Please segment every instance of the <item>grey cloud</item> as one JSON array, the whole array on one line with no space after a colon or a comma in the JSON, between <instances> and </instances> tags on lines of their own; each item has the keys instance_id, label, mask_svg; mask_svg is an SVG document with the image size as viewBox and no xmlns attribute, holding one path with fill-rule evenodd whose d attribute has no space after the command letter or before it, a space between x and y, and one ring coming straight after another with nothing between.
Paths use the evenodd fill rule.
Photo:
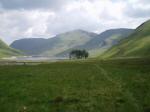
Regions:
<instances>
[{"instance_id":1,"label":"grey cloud","mask_svg":"<svg viewBox=\"0 0 150 112\"><path fill-rule=\"evenodd\" d=\"M144 5L149 4L150 4L150 0L141 0L143 1L139 0L137 1L141 3L142 4L146 4Z\"/></svg>"},{"instance_id":2,"label":"grey cloud","mask_svg":"<svg viewBox=\"0 0 150 112\"><path fill-rule=\"evenodd\" d=\"M27 20L26 15L23 13L20 14L18 11L14 11L16 12L1 13L0 16L1 17L0 22L1 25L0 30L0 34L1 38L2 38L7 42L9 43L15 39L19 38L24 35L24 33L31 25Z\"/></svg>"},{"instance_id":3,"label":"grey cloud","mask_svg":"<svg viewBox=\"0 0 150 112\"><path fill-rule=\"evenodd\" d=\"M130 17L137 18L142 18L149 17L150 15L150 0L134 0L136 1L128 0L124 1L126 0L113 0L113 2L124 2L126 6L125 5L124 12L125 14Z\"/></svg>"},{"instance_id":4,"label":"grey cloud","mask_svg":"<svg viewBox=\"0 0 150 112\"><path fill-rule=\"evenodd\" d=\"M102 8L98 8L103 6L100 5L102 4L97 4L100 7L96 7L95 8L94 1L98 1L98 3L99 3L99 0L0 0L0 38L2 38L8 43L12 42L14 40L26 37L48 37L71 30L77 29L81 29L89 31L103 31L110 28L127 27L134 28L147 19L144 18L150 17L150 12L149 8L145 9L138 7L134 7L138 4L141 4L143 7L149 5L149 0L140 0L134 3L136 3L137 4L130 3L129 0L128 1L124 0L112 0L107 4L106 5L104 9ZM112 5L118 2L116 1L123 2L123 5L126 4L126 6L124 10L121 9L121 16L119 13L115 15L115 10L111 10L111 8L109 8L114 6ZM90 1L88 5L90 6L85 6L84 2L82 1ZM74 3L71 1L78 1L78 3ZM42 9L49 9L47 10L40 10ZM68 5L70 9L66 9L68 8ZM78 6L73 6L76 5ZM82 6L84 5L85 7ZM22 9L24 10L19 10Z\"/></svg>"},{"instance_id":5,"label":"grey cloud","mask_svg":"<svg viewBox=\"0 0 150 112\"><path fill-rule=\"evenodd\" d=\"M136 18L141 18L150 17L150 9L145 10L143 9L132 9L132 12L130 8L130 10L127 10L126 13L128 16Z\"/></svg>"},{"instance_id":6,"label":"grey cloud","mask_svg":"<svg viewBox=\"0 0 150 112\"><path fill-rule=\"evenodd\" d=\"M127 2L126 6L124 10L124 13L128 16L134 18L141 18L150 17L150 0L146 0L138 1L140 0L137 1L132 3L132 4L128 2Z\"/></svg>"},{"instance_id":7,"label":"grey cloud","mask_svg":"<svg viewBox=\"0 0 150 112\"><path fill-rule=\"evenodd\" d=\"M46 35L43 30L45 26L44 25L46 24L46 20L47 16L48 16L46 12L38 12L32 11L9 11L4 13L0 13L0 25L1 23L0 31L0 38L2 38L8 43L12 42L14 40L27 37L37 36L38 34L47 36ZM42 16L44 18L39 18Z\"/></svg>"},{"instance_id":8,"label":"grey cloud","mask_svg":"<svg viewBox=\"0 0 150 112\"><path fill-rule=\"evenodd\" d=\"M98 28L102 28L102 24L101 24L100 20L92 16L85 11L83 10L78 9L74 10L70 12L61 12L55 17L54 18L50 17L49 18L47 26L48 26L47 31L48 32L52 34L57 34L65 32L76 29L82 29L88 31L94 31L98 29Z\"/></svg>"},{"instance_id":9,"label":"grey cloud","mask_svg":"<svg viewBox=\"0 0 150 112\"><path fill-rule=\"evenodd\" d=\"M28 9L26 10L31 9L54 9L52 10L61 8L64 4L65 4L71 1L72 0L0 0L0 3L2 8L11 10L14 9L26 9L24 10Z\"/></svg>"},{"instance_id":10,"label":"grey cloud","mask_svg":"<svg viewBox=\"0 0 150 112\"><path fill-rule=\"evenodd\" d=\"M137 0L133 2L140 2L141 4L150 3L150 0ZM131 2L133 0L112 0L110 1L117 2L123 1L127 2Z\"/></svg>"}]
</instances>

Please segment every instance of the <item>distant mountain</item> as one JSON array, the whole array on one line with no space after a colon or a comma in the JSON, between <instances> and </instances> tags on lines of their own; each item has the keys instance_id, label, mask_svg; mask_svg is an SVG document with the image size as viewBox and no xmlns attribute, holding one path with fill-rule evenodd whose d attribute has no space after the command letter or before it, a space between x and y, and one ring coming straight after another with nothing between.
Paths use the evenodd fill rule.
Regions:
<instances>
[{"instance_id":1,"label":"distant mountain","mask_svg":"<svg viewBox=\"0 0 150 112\"><path fill-rule=\"evenodd\" d=\"M104 53L101 57L109 58L112 57L143 57L150 56L150 20L147 21L138 27L134 32L135 33L133 33L125 39L124 39L118 44L113 47Z\"/></svg>"},{"instance_id":2,"label":"distant mountain","mask_svg":"<svg viewBox=\"0 0 150 112\"><path fill-rule=\"evenodd\" d=\"M0 58L5 57L13 56L17 56L21 54L22 53L18 51L12 48L11 48L1 40L0 41Z\"/></svg>"},{"instance_id":3,"label":"distant mountain","mask_svg":"<svg viewBox=\"0 0 150 112\"><path fill-rule=\"evenodd\" d=\"M36 38L25 38L27 39L22 39L14 41L10 46L13 48L20 50L26 54L30 55L33 54L37 54L41 53L44 49L46 49L44 45L48 43L48 39ZM51 46L51 43L50 44Z\"/></svg>"},{"instance_id":4,"label":"distant mountain","mask_svg":"<svg viewBox=\"0 0 150 112\"><path fill-rule=\"evenodd\" d=\"M92 33L91 33L81 30L74 30L72 31L57 35L55 37L47 39L35 38L23 39L14 41L10 46L16 49L20 50L29 55L44 55L53 56L57 54L70 48L74 48L74 47L82 45L86 43L98 34Z\"/></svg>"},{"instance_id":5,"label":"distant mountain","mask_svg":"<svg viewBox=\"0 0 150 112\"><path fill-rule=\"evenodd\" d=\"M122 28L118 29L115 29L107 30L96 36L84 44L83 44L79 46L75 46L75 47L62 52L62 53L57 54L57 56L61 56L59 55L63 56L67 55L72 49L85 49L89 51L91 55L94 55L99 54L103 52L112 46L116 44L122 39L123 39L131 34L134 30L133 29L129 29Z\"/></svg>"}]
</instances>

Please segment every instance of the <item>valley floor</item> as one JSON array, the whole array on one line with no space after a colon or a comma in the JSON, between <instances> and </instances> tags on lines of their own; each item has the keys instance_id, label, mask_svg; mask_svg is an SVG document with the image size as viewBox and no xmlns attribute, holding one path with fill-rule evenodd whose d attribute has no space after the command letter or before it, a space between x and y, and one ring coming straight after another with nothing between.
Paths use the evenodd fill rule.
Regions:
<instances>
[{"instance_id":1,"label":"valley floor","mask_svg":"<svg viewBox=\"0 0 150 112\"><path fill-rule=\"evenodd\" d=\"M150 59L115 59L113 60L95 60L62 62L58 62L46 64L36 65L23 65L19 66L15 65L11 66L0 66L0 112L128 112L150 112Z\"/></svg>"}]
</instances>

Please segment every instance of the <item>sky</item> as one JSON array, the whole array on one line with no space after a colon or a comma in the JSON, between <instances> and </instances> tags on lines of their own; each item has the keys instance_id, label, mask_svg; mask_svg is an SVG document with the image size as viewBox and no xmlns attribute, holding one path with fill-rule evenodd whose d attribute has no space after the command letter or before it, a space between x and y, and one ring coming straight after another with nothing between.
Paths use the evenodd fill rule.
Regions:
<instances>
[{"instance_id":1,"label":"sky","mask_svg":"<svg viewBox=\"0 0 150 112\"><path fill-rule=\"evenodd\" d=\"M87 31L99 33L108 29L121 28L135 28L142 23L150 18L150 0L0 0L0 39L4 40L8 44L16 40L23 38L49 38L60 33L62 33L73 30L78 29L86 30Z\"/></svg>"}]
</instances>

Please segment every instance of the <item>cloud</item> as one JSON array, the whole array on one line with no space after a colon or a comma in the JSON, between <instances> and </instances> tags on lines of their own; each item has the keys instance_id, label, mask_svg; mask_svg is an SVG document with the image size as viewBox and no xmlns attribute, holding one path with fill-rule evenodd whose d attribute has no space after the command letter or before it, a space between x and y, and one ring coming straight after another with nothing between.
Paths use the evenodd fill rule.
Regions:
<instances>
[{"instance_id":1,"label":"cloud","mask_svg":"<svg viewBox=\"0 0 150 112\"><path fill-rule=\"evenodd\" d=\"M0 25L1 23L0 32L0 37L8 43L10 43L15 40L18 39L30 37L39 37L48 38L54 35L72 30L77 29L81 29L93 32L101 32L108 29L124 27L125 28L134 28L136 27L146 20L150 18L150 1L148 0L91 0L0 0Z\"/></svg>"},{"instance_id":2,"label":"cloud","mask_svg":"<svg viewBox=\"0 0 150 112\"><path fill-rule=\"evenodd\" d=\"M131 0L133 1L128 1L126 4L125 11L124 9L125 14L129 16L129 17L138 18L150 17L150 0L141 0L143 1L139 0Z\"/></svg>"},{"instance_id":3,"label":"cloud","mask_svg":"<svg viewBox=\"0 0 150 112\"><path fill-rule=\"evenodd\" d=\"M1 16L0 23L1 24L0 31L0 35L3 39L9 43L16 39L18 39L28 37L34 37L39 36L37 37L44 35L44 36L48 36L49 35L45 33L45 31L47 27L47 19L54 14L52 12L48 12L32 11L9 11L7 12L0 13L0 18Z\"/></svg>"},{"instance_id":4,"label":"cloud","mask_svg":"<svg viewBox=\"0 0 150 112\"><path fill-rule=\"evenodd\" d=\"M0 0L1 7L8 10L16 10L23 9L27 10L40 9L50 9L55 10L63 7L64 4L68 4L66 3L73 1L71 0Z\"/></svg>"}]
</instances>

